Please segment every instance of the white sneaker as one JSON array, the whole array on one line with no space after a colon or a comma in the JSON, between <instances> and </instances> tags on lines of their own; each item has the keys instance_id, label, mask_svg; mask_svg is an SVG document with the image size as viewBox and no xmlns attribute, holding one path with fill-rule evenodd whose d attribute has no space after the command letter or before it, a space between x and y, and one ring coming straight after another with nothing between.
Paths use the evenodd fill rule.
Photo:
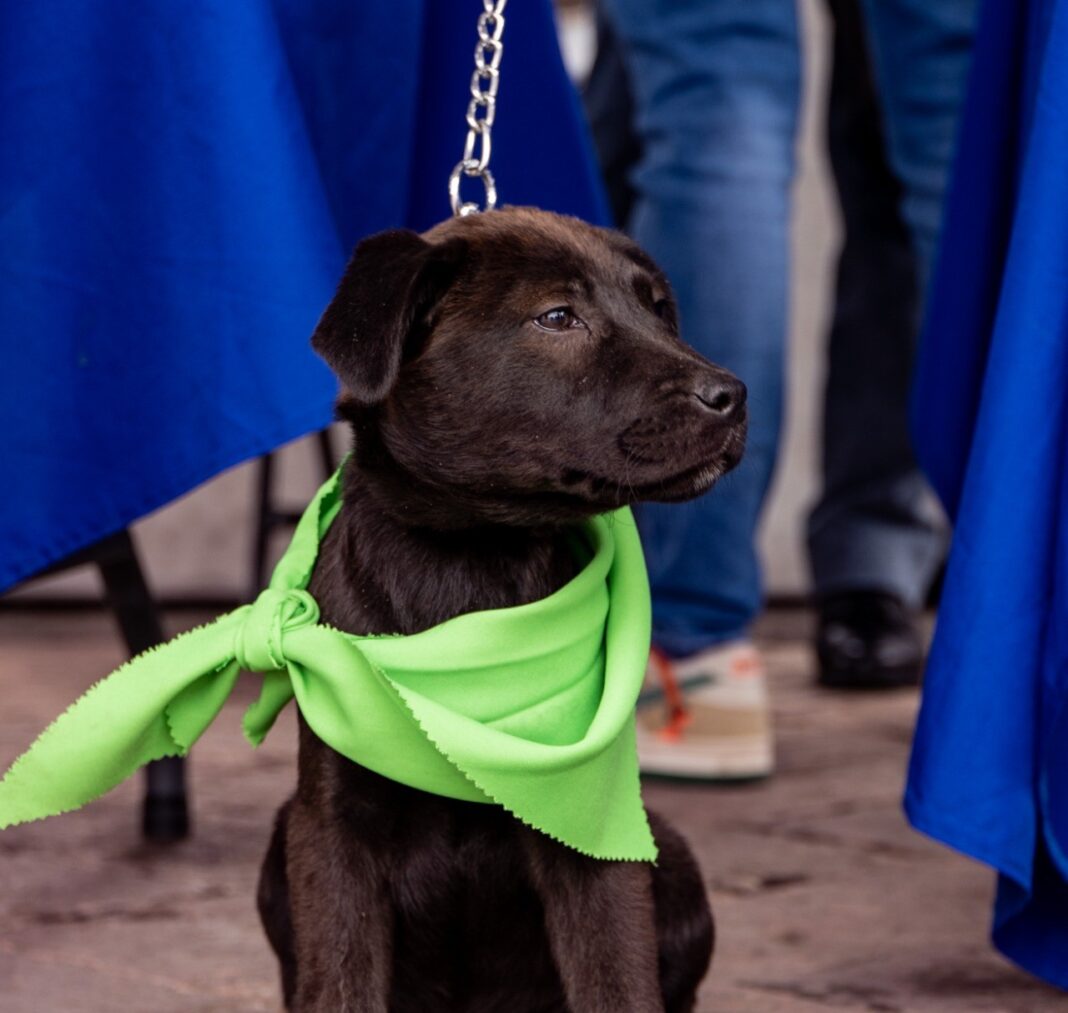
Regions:
<instances>
[{"instance_id":1,"label":"white sneaker","mask_svg":"<svg viewBox=\"0 0 1068 1013\"><path fill-rule=\"evenodd\" d=\"M773 772L774 752L766 675L761 655L749 640L736 640L706 650L686 658L672 661L654 648L651 653L646 679L637 707L637 744L641 773L699 780L738 780L764 778Z\"/></svg>"}]
</instances>

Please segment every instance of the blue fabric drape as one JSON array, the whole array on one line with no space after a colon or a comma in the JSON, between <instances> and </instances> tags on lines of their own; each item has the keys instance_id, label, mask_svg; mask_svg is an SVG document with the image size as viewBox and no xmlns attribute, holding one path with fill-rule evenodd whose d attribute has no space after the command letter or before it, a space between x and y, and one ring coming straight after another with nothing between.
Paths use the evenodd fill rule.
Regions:
<instances>
[{"instance_id":1,"label":"blue fabric drape","mask_svg":"<svg viewBox=\"0 0 1068 1013\"><path fill-rule=\"evenodd\" d=\"M1068 0L986 0L941 250L921 351L914 404L918 455L956 523L953 549L927 673L906 798L907 813L916 827L995 868L1000 875L993 930L995 945L1020 965L1062 987L1068 987Z\"/></svg>"},{"instance_id":2,"label":"blue fabric drape","mask_svg":"<svg viewBox=\"0 0 1068 1013\"><path fill-rule=\"evenodd\" d=\"M393 0L387 3L311 0L189 5L162 1L58 0L0 5L0 459L7 492L0 501L0 589L179 496L221 470L329 422L335 382L308 348L307 339L356 240L377 230L406 225L420 230L448 214L445 179L462 150L479 0ZM560 62L549 0L535 0L510 7L492 160L503 202L536 204L601 222L608 220L575 97Z\"/></svg>"}]
</instances>

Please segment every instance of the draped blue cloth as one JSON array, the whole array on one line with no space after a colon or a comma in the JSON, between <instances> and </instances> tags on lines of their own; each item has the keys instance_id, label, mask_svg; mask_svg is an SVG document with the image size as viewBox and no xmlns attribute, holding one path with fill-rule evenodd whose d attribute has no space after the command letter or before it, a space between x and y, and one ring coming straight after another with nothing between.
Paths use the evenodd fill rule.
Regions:
<instances>
[{"instance_id":1,"label":"draped blue cloth","mask_svg":"<svg viewBox=\"0 0 1068 1013\"><path fill-rule=\"evenodd\" d=\"M307 342L355 241L390 226L424 229L449 213L444 184L461 154L480 0L263 0L247 3L182 4L161 0L56 0L0 4L0 479L0 589L170 501L225 468L330 422L335 383ZM527 0L509 7L492 163L503 203L536 204L604 223L608 219L578 105L560 61L549 0Z\"/></svg>"},{"instance_id":2,"label":"draped blue cloth","mask_svg":"<svg viewBox=\"0 0 1068 1013\"><path fill-rule=\"evenodd\" d=\"M916 827L998 870L999 880L992 935L997 946L1022 967L1068 989L1068 0L987 0L982 12L971 89L962 128L939 265L932 289L916 384L915 418L918 455L955 522L955 537L923 694L906 798L907 813Z\"/></svg>"}]
</instances>

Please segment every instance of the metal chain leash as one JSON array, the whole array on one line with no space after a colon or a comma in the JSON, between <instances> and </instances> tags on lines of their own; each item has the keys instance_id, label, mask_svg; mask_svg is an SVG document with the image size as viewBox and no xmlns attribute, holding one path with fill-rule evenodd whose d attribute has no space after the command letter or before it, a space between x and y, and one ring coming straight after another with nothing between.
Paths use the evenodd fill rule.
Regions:
<instances>
[{"instance_id":1,"label":"metal chain leash","mask_svg":"<svg viewBox=\"0 0 1068 1013\"><path fill-rule=\"evenodd\" d=\"M468 130L462 158L453 169L449 177L448 190L452 213L457 216L464 216L484 210L491 210L496 206L497 196L494 178L489 169L491 150L491 133L496 111L496 99L499 86L499 69L503 50L502 37L505 24L503 13L507 0L483 0L484 9L477 22L479 40L474 53L475 68L470 85L471 98L466 115ZM460 192L461 178L465 177L480 178L483 185L485 208L480 208L476 202L461 202Z\"/></svg>"}]
</instances>

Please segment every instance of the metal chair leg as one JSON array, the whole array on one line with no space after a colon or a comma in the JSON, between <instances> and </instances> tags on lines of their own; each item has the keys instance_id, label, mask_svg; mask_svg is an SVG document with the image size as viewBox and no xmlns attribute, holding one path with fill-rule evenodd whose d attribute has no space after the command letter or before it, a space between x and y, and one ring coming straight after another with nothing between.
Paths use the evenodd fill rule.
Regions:
<instances>
[{"instance_id":1,"label":"metal chair leg","mask_svg":"<svg viewBox=\"0 0 1068 1013\"><path fill-rule=\"evenodd\" d=\"M109 601L119 624L123 638L132 656L164 641L165 637L156 606L147 584L130 533L125 529L95 545L92 552L100 571ZM147 839L159 842L172 842L188 837L190 826L184 760L179 756L151 762L146 769L146 789L142 813L142 830Z\"/></svg>"},{"instance_id":2,"label":"metal chair leg","mask_svg":"<svg viewBox=\"0 0 1068 1013\"><path fill-rule=\"evenodd\" d=\"M330 477L337 468L331 438L331 434L329 429L325 429L317 432L317 443L323 470L324 480Z\"/></svg>"},{"instance_id":3,"label":"metal chair leg","mask_svg":"<svg viewBox=\"0 0 1068 1013\"><path fill-rule=\"evenodd\" d=\"M256 477L257 497L256 524L254 536L251 572L251 584L248 597L251 602L264 586L265 581L267 549L271 532L276 522L271 500L274 466L274 453L269 453L260 457L256 463L257 473Z\"/></svg>"},{"instance_id":4,"label":"metal chair leg","mask_svg":"<svg viewBox=\"0 0 1068 1013\"><path fill-rule=\"evenodd\" d=\"M273 485L275 466L275 453L269 453L257 459L256 488L256 519L251 562L251 585L249 589L248 599L253 600L264 586L267 578L267 552L271 534L276 527L295 525L300 517L300 512L276 508L273 499ZM329 429L323 429L316 434L316 442L324 479L329 478L337 467Z\"/></svg>"}]
</instances>

